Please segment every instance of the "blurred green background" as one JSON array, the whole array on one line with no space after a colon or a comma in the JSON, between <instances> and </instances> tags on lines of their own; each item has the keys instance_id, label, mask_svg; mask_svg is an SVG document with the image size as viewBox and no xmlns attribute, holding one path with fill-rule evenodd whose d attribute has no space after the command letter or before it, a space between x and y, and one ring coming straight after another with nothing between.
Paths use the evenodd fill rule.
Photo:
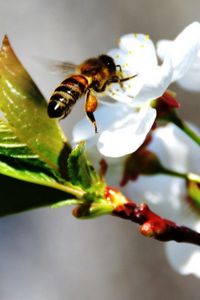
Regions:
<instances>
[{"instance_id":1,"label":"blurred green background","mask_svg":"<svg viewBox=\"0 0 200 300\"><path fill-rule=\"evenodd\" d=\"M174 272L168 264L164 252L163 244L143 237L137 232L137 225L110 217L102 217L96 220L82 221L74 219L71 215L71 209L64 208L55 210L46 208L0 219L0 300L59 300L63 299L78 300L118 300L181 299L185 300L191 298L195 300L199 299L199 281L192 276L183 277ZM0 0L0 37L7 33L17 54L46 97L48 98L57 84L63 79L62 75L54 75L37 62L37 57L43 57L80 62L86 58L106 52L110 49L117 46L117 41L121 35L131 32L147 33L155 41L164 38L173 39L185 26L194 21L200 21L200 2L196 0L170 0L166 1L152 0L125 0L121 1L107 0L55 0L30 0L6 1ZM188 120L200 125L199 115L200 107L199 94L187 93L174 85L174 89L182 106L180 112L182 116ZM79 101L70 116L61 123L65 131L70 136L73 124L84 115L83 106L83 101Z\"/></svg>"}]
</instances>

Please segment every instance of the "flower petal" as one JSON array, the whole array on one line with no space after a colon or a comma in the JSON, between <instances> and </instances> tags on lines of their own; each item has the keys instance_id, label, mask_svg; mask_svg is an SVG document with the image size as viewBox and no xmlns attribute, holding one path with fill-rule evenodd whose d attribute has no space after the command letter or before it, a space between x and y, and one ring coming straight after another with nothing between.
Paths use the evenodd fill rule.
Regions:
<instances>
[{"instance_id":1,"label":"flower petal","mask_svg":"<svg viewBox=\"0 0 200 300\"><path fill-rule=\"evenodd\" d=\"M120 87L118 83L117 84L113 84L107 89L106 94L112 98L122 103L124 103L134 107L138 106L134 98L139 92L142 89L143 85L143 81L141 78L141 76L138 76L124 83L123 84L123 88Z\"/></svg>"},{"instance_id":2,"label":"flower petal","mask_svg":"<svg viewBox=\"0 0 200 300\"><path fill-rule=\"evenodd\" d=\"M138 202L145 202L149 204L151 209L165 218L171 219L176 221L176 213L181 206L181 198L185 195L184 184L184 180L171 178L170 176L160 175L153 176L140 176L136 181L130 182L125 186L123 190L126 196L133 199Z\"/></svg>"},{"instance_id":3,"label":"flower petal","mask_svg":"<svg viewBox=\"0 0 200 300\"><path fill-rule=\"evenodd\" d=\"M137 34L131 33L133 34L127 34L121 37L119 42L119 46L125 53L130 55L135 62L143 68L146 66L146 68L147 68L157 65L157 58L156 54L155 47L151 39L150 39L148 35L141 34Z\"/></svg>"},{"instance_id":4,"label":"flower petal","mask_svg":"<svg viewBox=\"0 0 200 300\"><path fill-rule=\"evenodd\" d=\"M153 69L149 70L146 69L144 72L142 72L137 76L124 84L124 89L120 88L118 84L113 84L109 90L108 88L107 94L118 101L132 105L136 107L139 107L145 103L155 99L163 95L166 90L172 81L173 71L170 59L167 58L161 66L155 66Z\"/></svg>"},{"instance_id":5,"label":"flower petal","mask_svg":"<svg viewBox=\"0 0 200 300\"><path fill-rule=\"evenodd\" d=\"M197 55L192 64L190 64L190 67L184 75L178 79L176 83L180 85L183 88L187 90L195 92L199 92L200 90L200 50L198 50ZM173 45L173 41L165 40L160 40L157 44L157 52L160 59L164 60L165 56L171 51Z\"/></svg>"},{"instance_id":6,"label":"flower petal","mask_svg":"<svg viewBox=\"0 0 200 300\"><path fill-rule=\"evenodd\" d=\"M125 92L129 90L129 87L127 87L127 84L124 84L124 89L123 89L118 85L120 84L113 84L108 88L107 89L106 94L112 98L120 102L132 106L130 105L134 106L134 95L129 96L129 95ZM141 89L141 86L137 85L135 86L139 89L137 90ZM133 78L132 80L134 80Z\"/></svg>"},{"instance_id":7,"label":"flower petal","mask_svg":"<svg viewBox=\"0 0 200 300\"><path fill-rule=\"evenodd\" d=\"M96 112L94 113L97 124L97 128L99 133L100 133L105 130L113 124L116 120L121 119L122 115L124 116L127 112L129 108L128 109L126 105L119 103L108 103L104 102L98 107ZM78 142L99 136L99 134L95 134L93 125L89 122L89 120L85 117L74 126L72 134L73 138L73 143L78 143Z\"/></svg>"},{"instance_id":8,"label":"flower petal","mask_svg":"<svg viewBox=\"0 0 200 300\"><path fill-rule=\"evenodd\" d=\"M143 70L151 69L157 65L157 58L155 48L153 43L146 35L140 34L128 34L121 37L119 44L119 48L111 50L107 54L111 56L115 61L115 63L121 66L123 72L128 72L129 75L140 74Z\"/></svg>"},{"instance_id":9,"label":"flower petal","mask_svg":"<svg viewBox=\"0 0 200 300\"><path fill-rule=\"evenodd\" d=\"M122 50L122 49L117 48L115 49L110 50L107 54L113 58L115 62L116 65L120 65L123 70L123 71L128 69L129 72L131 72L133 71L128 68L129 64L128 66L128 60L127 53Z\"/></svg>"},{"instance_id":10,"label":"flower petal","mask_svg":"<svg viewBox=\"0 0 200 300\"><path fill-rule=\"evenodd\" d=\"M104 131L102 133L99 138L97 146L99 151L105 156L112 157L120 157L133 152L137 150L144 141L146 136L150 130L155 120L156 116L156 110L152 108L148 105L143 106L140 112L135 112L127 111L121 114L121 117L114 123Z\"/></svg>"},{"instance_id":11,"label":"flower petal","mask_svg":"<svg viewBox=\"0 0 200 300\"><path fill-rule=\"evenodd\" d=\"M181 77L177 82L181 87L187 90L195 92L200 92L200 58L198 54L198 57L192 65L188 72L187 72L185 76Z\"/></svg>"},{"instance_id":12,"label":"flower petal","mask_svg":"<svg viewBox=\"0 0 200 300\"><path fill-rule=\"evenodd\" d=\"M200 277L200 251L198 246L186 244L181 244L181 245L174 242L171 242L166 245L166 253L169 261L172 267L177 271L183 275L187 275L192 274L198 276L196 277Z\"/></svg>"},{"instance_id":13,"label":"flower petal","mask_svg":"<svg viewBox=\"0 0 200 300\"><path fill-rule=\"evenodd\" d=\"M159 97L165 92L172 80L173 71L171 63L171 60L167 58L161 66L157 66L149 72L147 71L143 74L140 76L138 76L138 80L139 78L143 84L140 84L141 88L134 100L136 104L137 103L141 103L146 101L155 99ZM128 91L127 94L129 95Z\"/></svg>"},{"instance_id":14,"label":"flower petal","mask_svg":"<svg viewBox=\"0 0 200 300\"><path fill-rule=\"evenodd\" d=\"M166 55L170 52L172 47L173 41L167 40L162 39L164 40L159 40L157 43L156 47L157 53L160 59L163 61Z\"/></svg>"},{"instance_id":15,"label":"flower petal","mask_svg":"<svg viewBox=\"0 0 200 300\"><path fill-rule=\"evenodd\" d=\"M166 168L170 168L176 171L186 173L184 172L189 172L200 173L200 165L196 162L200 161L200 157L199 146L189 137L180 129L176 126L170 123L164 127L159 128L155 130L153 134L153 138L152 142L148 148L157 154L161 162ZM193 130L198 132L196 128L193 128Z\"/></svg>"},{"instance_id":16,"label":"flower petal","mask_svg":"<svg viewBox=\"0 0 200 300\"><path fill-rule=\"evenodd\" d=\"M169 176L161 175L155 176L140 176L136 182L131 182L126 186L125 190L128 197L132 197L136 200L141 202L146 201L152 205L154 210L162 215L163 217L171 219L182 225L194 227L197 220L197 215L190 210L190 206L186 201L186 191L185 180L178 178L173 178ZM159 128L153 131L153 140L148 148L158 156L161 162L166 168L170 168L176 171L183 172L200 172L200 167L197 162L200 160L199 147L178 128L174 124L169 124L164 127Z\"/></svg>"},{"instance_id":17,"label":"flower petal","mask_svg":"<svg viewBox=\"0 0 200 300\"><path fill-rule=\"evenodd\" d=\"M107 90L107 94L113 98L121 102L128 103L137 95L142 88L147 76L145 76L146 72L151 78L152 74L152 70L157 67L157 60L155 48L153 43L147 35L141 34L128 34L121 37L119 44L120 48L109 51L107 54L114 58L116 64L121 66L123 73L123 77L137 75L136 77L128 81L123 83L123 89L117 84L112 84Z\"/></svg>"},{"instance_id":18,"label":"flower petal","mask_svg":"<svg viewBox=\"0 0 200 300\"><path fill-rule=\"evenodd\" d=\"M200 232L200 226L199 215L192 209L187 201L187 194L185 182L183 179L162 175L158 175L156 176L140 176L138 180L134 182L129 182L123 189L125 194L139 202L147 202L154 211L163 217L176 222L177 224L189 227ZM153 138L149 148L155 153L157 154L162 163L169 168L185 172L194 170L200 171L200 167L198 162L200 158L199 147L192 141L178 128L174 125L170 124L162 128L156 129L153 134ZM198 246L187 244L178 244L174 242L166 243L166 248L167 256L173 268L180 273L184 275L193 274L200 278L200 251Z\"/></svg>"},{"instance_id":19,"label":"flower petal","mask_svg":"<svg viewBox=\"0 0 200 300\"><path fill-rule=\"evenodd\" d=\"M200 23L198 22L194 22L185 28L177 37L170 45L170 43L166 44L166 41L164 45L167 45L167 50L166 49L167 54L166 56L170 57L174 71L173 76L173 81L177 80L184 76L188 71L197 57L199 48L200 46ZM164 43L164 42L158 44L159 48L161 49L157 51L164 55L164 49L163 51Z\"/></svg>"}]
</instances>

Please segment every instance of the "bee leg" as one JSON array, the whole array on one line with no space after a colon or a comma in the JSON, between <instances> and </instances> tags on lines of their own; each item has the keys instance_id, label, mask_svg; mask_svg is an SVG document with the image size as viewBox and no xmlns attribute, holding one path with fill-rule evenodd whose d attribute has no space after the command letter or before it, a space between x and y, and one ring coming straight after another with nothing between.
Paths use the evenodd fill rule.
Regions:
<instances>
[{"instance_id":1,"label":"bee leg","mask_svg":"<svg viewBox=\"0 0 200 300\"><path fill-rule=\"evenodd\" d=\"M129 77L123 78L122 78L118 81L121 82L127 81L136 77L137 76L139 75L136 74L134 75Z\"/></svg>"},{"instance_id":2,"label":"bee leg","mask_svg":"<svg viewBox=\"0 0 200 300\"><path fill-rule=\"evenodd\" d=\"M124 89L123 82L127 81L131 79L132 79L137 76L137 74L129 77L121 78L120 77L119 84L122 89Z\"/></svg>"},{"instance_id":3,"label":"bee leg","mask_svg":"<svg viewBox=\"0 0 200 300\"><path fill-rule=\"evenodd\" d=\"M132 79L137 76L137 74L129 77L123 78L118 77L120 76L114 76L106 81L102 87L98 90L98 92L102 92L105 91L106 87L111 84L114 83L119 83L120 86L123 90L123 82L127 81L131 79Z\"/></svg>"},{"instance_id":4,"label":"bee leg","mask_svg":"<svg viewBox=\"0 0 200 300\"><path fill-rule=\"evenodd\" d=\"M98 132L97 129L96 121L93 113L94 113L98 105L98 101L94 94L92 93L90 89L88 89L85 96L85 111L87 116L90 121L94 125L95 131L96 134Z\"/></svg>"}]
</instances>

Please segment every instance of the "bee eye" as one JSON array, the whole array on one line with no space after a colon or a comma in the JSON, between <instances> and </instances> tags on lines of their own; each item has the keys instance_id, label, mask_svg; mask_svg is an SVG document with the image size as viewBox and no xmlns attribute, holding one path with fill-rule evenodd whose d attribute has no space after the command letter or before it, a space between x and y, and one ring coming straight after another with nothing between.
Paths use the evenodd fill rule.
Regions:
<instances>
[{"instance_id":1,"label":"bee eye","mask_svg":"<svg viewBox=\"0 0 200 300\"><path fill-rule=\"evenodd\" d=\"M99 58L104 64L111 72L115 72L116 70L116 66L114 61L113 58L107 55L102 55L100 56L99 57Z\"/></svg>"},{"instance_id":2,"label":"bee eye","mask_svg":"<svg viewBox=\"0 0 200 300\"><path fill-rule=\"evenodd\" d=\"M47 108L48 116L51 118L58 118L63 116L65 112L65 106L61 104L61 103L55 100L50 100L49 104L48 105L48 110Z\"/></svg>"}]
</instances>

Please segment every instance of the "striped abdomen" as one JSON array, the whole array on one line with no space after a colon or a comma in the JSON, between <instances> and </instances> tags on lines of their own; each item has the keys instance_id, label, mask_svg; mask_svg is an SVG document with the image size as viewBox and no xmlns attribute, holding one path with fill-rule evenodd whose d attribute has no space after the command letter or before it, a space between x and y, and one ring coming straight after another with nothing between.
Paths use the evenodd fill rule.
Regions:
<instances>
[{"instance_id":1,"label":"striped abdomen","mask_svg":"<svg viewBox=\"0 0 200 300\"><path fill-rule=\"evenodd\" d=\"M88 81L87 77L83 75L72 75L64 80L55 90L51 97L49 101L48 108L48 113L49 117L54 118L58 118L67 116L70 112L72 107L76 102L85 92L89 84Z\"/></svg>"}]
</instances>

